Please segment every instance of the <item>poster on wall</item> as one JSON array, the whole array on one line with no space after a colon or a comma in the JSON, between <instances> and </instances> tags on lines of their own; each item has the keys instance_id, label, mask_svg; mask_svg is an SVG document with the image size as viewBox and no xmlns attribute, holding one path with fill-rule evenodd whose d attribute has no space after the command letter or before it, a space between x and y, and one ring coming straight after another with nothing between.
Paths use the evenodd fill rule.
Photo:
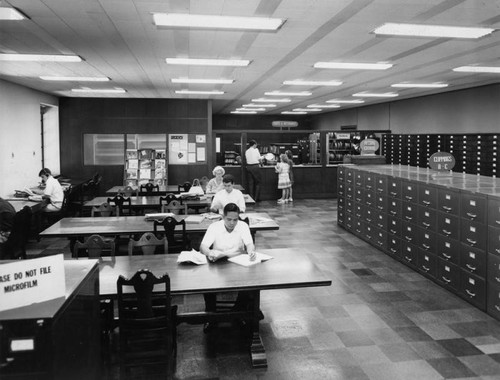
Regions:
<instances>
[{"instance_id":1,"label":"poster on wall","mask_svg":"<svg viewBox=\"0 0 500 380\"><path fill-rule=\"evenodd\" d=\"M188 134L169 134L169 149L168 147L169 155L169 164L188 164Z\"/></svg>"}]
</instances>

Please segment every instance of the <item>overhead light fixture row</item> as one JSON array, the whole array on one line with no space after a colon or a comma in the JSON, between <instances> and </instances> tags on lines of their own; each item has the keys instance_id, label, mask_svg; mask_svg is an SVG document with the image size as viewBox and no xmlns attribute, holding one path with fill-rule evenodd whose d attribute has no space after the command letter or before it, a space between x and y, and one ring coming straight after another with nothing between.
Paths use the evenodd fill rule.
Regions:
<instances>
[{"instance_id":1,"label":"overhead light fixture row","mask_svg":"<svg viewBox=\"0 0 500 380\"><path fill-rule=\"evenodd\" d=\"M115 93L113 94L122 93L126 93L126 90L122 88L118 88L98 89L84 88L80 88L78 89L74 89L70 90L73 92L80 93Z\"/></svg>"},{"instance_id":2,"label":"overhead light fixture row","mask_svg":"<svg viewBox=\"0 0 500 380\"><path fill-rule=\"evenodd\" d=\"M310 92L305 91L299 92L294 92L276 91L273 91L269 92L265 92L264 94L267 96L309 96L313 94Z\"/></svg>"},{"instance_id":3,"label":"overhead light fixture row","mask_svg":"<svg viewBox=\"0 0 500 380\"><path fill-rule=\"evenodd\" d=\"M55 55L33 54L0 54L0 61L25 61L48 62L81 62L82 60L80 56L74 55Z\"/></svg>"},{"instance_id":4,"label":"overhead light fixture row","mask_svg":"<svg viewBox=\"0 0 500 380\"><path fill-rule=\"evenodd\" d=\"M234 66L238 67L247 66L250 64L250 60L230 59L207 59L185 58L166 58L166 63L174 65L187 65L210 66Z\"/></svg>"},{"instance_id":5,"label":"overhead light fixture row","mask_svg":"<svg viewBox=\"0 0 500 380\"><path fill-rule=\"evenodd\" d=\"M330 103L345 104L359 104L364 103L364 100L356 99L350 100L332 99L331 100L327 100L326 103Z\"/></svg>"},{"instance_id":6,"label":"overhead light fixture row","mask_svg":"<svg viewBox=\"0 0 500 380\"><path fill-rule=\"evenodd\" d=\"M220 95L224 94L224 92L215 90L209 91L188 90L187 90L179 90L175 91L176 94L193 95Z\"/></svg>"},{"instance_id":7,"label":"overhead light fixture row","mask_svg":"<svg viewBox=\"0 0 500 380\"><path fill-rule=\"evenodd\" d=\"M288 80L283 82L284 85L308 86L339 86L343 84L343 82L336 80L324 81L302 80Z\"/></svg>"},{"instance_id":8,"label":"overhead light fixture row","mask_svg":"<svg viewBox=\"0 0 500 380\"><path fill-rule=\"evenodd\" d=\"M387 63L368 63L346 62L317 62L314 64L314 68L333 69L342 69L365 70L385 70L390 68L394 65Z\"/></svg>"},{"instance_id":9,"label":"overhead light fixture row","mask_svg":"<svg viewBox=\"0 0 500 380\"><path fill-rule=\"evenodd\" d=\"M455 68L454 67L453 71L458 72L480 73L500 73L500 67L490 66L463 66Z\"/></svg>"},{"instance_id":10,"label":"overhead light fixture row","mask_svg":"<svg viewBox=\"0 0 500 380\"><path fill-rule=\"evenodd\" d=\"M93 82L103 82L110 81L110 78L106 77L78 77L56 76L40 76L39 78L43 80L50 81L72 81Z\"/></svg>"},{"instance_id":11,"label":"overhead light fixture row","mask_svg":"<svg viewBox=\"0 0 500 380\"><path fill-rule=\"evenodd\" d=\"M391 85L391 87L400 88L443 88L448 87L448 84L442 83L399 83Z\"/></svg>"},{"instance_id":12,"label":"overhead light fixture row","mask_svg":"<svg viewBox=\"0 0 500 380\"><path fill-rule=\"evenodd\" d=\"M364 92L360 92L362 93L357 93L353 94L353 96L362 97L380 97L385 98L396 97L399 95L396 93L391 92L381 93L376 93Z\"/></svg>"},{"instance_id":13,"label":"overhead light fixture row","mask_svg":"<svg viewBox=\"0 0 500 380\"><path fill-rule=\"evenodd\" d=\"M300 111L285 111L281 112L281 114L298 115L308 114L306 113L308 112Z\"/></svg>"},{"instance_id":14,"label":"overhead light fixture row","mask_svg":"<svg viewBox=\"0 0 500 380\"><path fill-rule=\"evenodd\" d=\"M255 102L269 102L286 103L291 102L291 99L285 98L257 98L250 101Z\"/></svg>"},{"instance_id":15,"label":"overhead light fixture row","mask_svg":"<svg viewBox=\"0 0 500 380\"><path fill-rule=\"evenodd\" d=\"M232 114L257 114L257 112L255 111L231 111Z\"/></svg>"},{"instance_id":16,"label":"overhead light fixture row","mask_svg":"<svg viewBox=\"0 0 500 380\"><path fill-rule=\"evenodd\" d=\"M315 112L322 111L322 109L318 108L296 108L292 110L296 112Z\"/></svg>"},{"instance_id":17,"label":"overhead light fixture row","mask_svg":"<svg viewBox=\"0 0 500 380\"><path fill-rule=\"evenodd\" d=\"M387 23L373 30L373 33L381 35L407 36L420 37L449 38L477 39L492 33L496 29L492 28L472 27L449 26L414 24L391 23Z\"/></svg>"},{"instance_id":18,"label":"overhead light fixture row","mask_svg":"<svg viewBox=\"0 0 500 380\"><path fill-rule=\"evenodd\" d=\"M312 105L308 105L307 108L321 108L319 109L326 108L340 108L340 105L336 104L310 104Z\"/></svg>"},{"instance_id":19,"label":"overhead light fixture row","mask_svg":"<svg viewBox=\"0 0 500 380\"><path fill-rule=\"evenodd\" d=\"M0 20L6 20L17 21L27 19L27 17L21 12L14 8L6 7L0 7Z\"/></svg>"},{"instance_id":20,"label":"overhead light fixture row","mask_svg":"<svg viewBox=\"0 0 500 380\"><path fill-rule=\"evenodd\" d=\"M256 104L251 103L247 104L244 104L241 106L246 107L266 107L270 108L275 107L277 106L274 104Z\"/></svg>"},{"instance_id":21,"label":"overhead light fixture row","mask_svg":"<svg viewBox=\"0 0 500 380\"><path fill-rule=\"evenodd\" d=\"M255 30L274 31L280 28L287 19L259 17L245 17L231 16L209 15L186 14L170 13L153 13L153 18L155 25L162 27L187 28L227 29L240 30Z\"/></svg>"},{"instance_id":22,"label":"overhead light fixture row","mask_svg":"<svg viewBox=\"0 0 500 380\"><path fill-rule=\"evenodd\" d=\"M234 82L234 80L230 79L201 79L179 78L172 78L171 81L172 83L193 84L230 84Z\"/></svg>"},{"instance_id":23,"label":"overhead light fixture row","mask_svg":"<svg viewBox=\"0 0 500 380\"><path fill-rule=\"evenodd\" d=\"M236 108L237 111L257 111L255 112L262 111L267 111L267 109L265 108L248 108L245 107L241 108Z\"/></svg>"}]
</instances>

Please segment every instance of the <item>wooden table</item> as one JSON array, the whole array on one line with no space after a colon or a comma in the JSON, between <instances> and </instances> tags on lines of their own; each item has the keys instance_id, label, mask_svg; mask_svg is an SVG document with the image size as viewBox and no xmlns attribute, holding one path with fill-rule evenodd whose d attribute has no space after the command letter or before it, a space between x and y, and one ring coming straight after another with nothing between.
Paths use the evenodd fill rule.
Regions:
<instances>
[{"instance_id":1,"label":"wooden table","mask_svg":"<svg viewBox=\"0 0 500 380\"><path fill-rule=\"evenodd\" d=\"M123 216L115 217L77 217L63 218L40 233L40 237L62 237L75 238L94 234L107 235L140 234L153 231L153 221L147 221L144 216ZM250 221L250 228L252 232L267 230L275 230L279 229L279 225L269 217L268 213L246 213L245 216L248 216ZM186 223L186 231L189 233L204 233L213 220L204 219L201 223ZM184 219L190 215L175 215L176 219ZM259 218L270 220L266 221L259 220Z\"/></svg>"},{"instance_id":2,"label":"wooden table","mask_svg":"<svg viewBox=\"0 0 500 380\"><path fill-rule=\"evenodd\" d=\"M161 185L163 186L159 186L159 191L158 195L165 195L169 193L177 194L184 191L178 191L178 185L165 185L167 186ZM118 194L119 191L125 187L126 186L114 186L112 187L106 191L106 194L112 196ZM234 188L240 190L240 191L244 191L244 189L240 184L236 184L235 183ZM130 186L135 190L133 191L138 191L140 187L134 186Z\"/></svg>"},{"instance_id":3,"label":"wooden table","mask_svg":"<svg viewBox=\"0 0 500 380\"><path fill-rule=\"evenodd\" d=\"M265 290L325 286L330 286L332 281L320 271L307 255L298 250L290 249L268 249L260 252L271 255L274 259L248 267L241 266L225 260L204 265L176 264L178 255L174 254L146 256L122 256L113 258L103 258L100 262L100 294L102 298L116 298L116 282L119 275L130 277L139 269L149 269L157 276L168 273L171 284L171 293L175 295L238 291L247 291L252 292L253 306L251 312L230 312L226 314L222 313L192 312L177 315L180 322L197 323L203 323L207 321L218 321L231 320L238 316L250 318L252 322L252 340L250 348L253 367L267 368L267 360L265 350L260 336L259 327L260 291Z\"/></svg>"},{"instance_id":4,"label":"wooden table","mask_svg":"<svg viewBox=\"0 0 500 380\"><path fill-rule=\"evenodd\" d=\"M156 208L160 211L160 202L159 200L160 196L131 196L131 208L136 209L152 209ZM183 199L182 202L183 204L187 204L188 207L199 207L210 206L212 201L213 195L206 195L195 200ZM108 197L97 197L93 199L84 203L84 207L87 208L97 207L103 203L107 202ZM256 204L254 200L249 194L244 194L245 202L247 205L251 205Z\"/></svg>"},{"instance_id":5,"label":"wooden table","mask_svg":"<svg viewBox=\"0 0 500 380\"><path fill-rule=\"evenodd\" d=\"M6 200L13 205L14 209L18 212L26 206L30 207L33 213L40 211L44 206L46 203L46 201L39 201L41 202L31 201L27 199L29 198L16 198L12 197L14 198L4 198L4 200Z\"/></svg>"}]
</instances>

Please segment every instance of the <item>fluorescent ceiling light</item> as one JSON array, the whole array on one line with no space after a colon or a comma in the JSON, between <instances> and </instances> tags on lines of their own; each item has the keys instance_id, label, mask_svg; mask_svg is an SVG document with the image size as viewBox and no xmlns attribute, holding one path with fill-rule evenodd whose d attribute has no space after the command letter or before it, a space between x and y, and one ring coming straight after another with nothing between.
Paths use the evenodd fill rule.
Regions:
<instances>
[{"instance_id":1,"label":"fluorescent ceiling light","mask_svg":"<svg viewBox=\"0 0 500 380\"><path fill-rule=\"evenodd\" d=\"M198 84L230 84L234 82L234 80L232 79L200 79L180 78L172 78L171 81L173 83L177 83Z\"/></svg>"},{"instance_id":2,"label":"fluorescent ceiling light","mask_svg":"<svg viewBox=\"0 0 500 380\"><path fill-rule=\"evenodd\" d=\"M331 99L333 100L327 100L326 103L330 103L345 104L359 104L364 103L364 100L357 99L349 100Z\"/></svg>"},{"instance_id":3,"label":"fluorescent ceiling light","mask_svg":"<svg viewBox=\"0 0 500 380\"><path fill-rule=\"evenodd\" d=\"M257 114L257 112L255 111L231 111L232 114Z\"/></svg>"},{"instance_id":4,"label":"fluorescent ceiling light","mask_svg":"<svg viewBox=\"0 0 500 380\"><path fill-rule=\"evenodd\" d=\"M448 87L448 84L442 83L399 83L391 85L391 87L400 88L441 88Z\"/></svg>"},{"instance_id":5,"label":"fluorescent ceiling light","mask_svg":"<svg viewBox=\"0 0 500 380\"><path fill-rule=\"evenodd\" d=\"M458 72L462 72L481 73L500 73L500 67L476 66L462 66L460 67L454 68L453 71Z\"/></svg>"},{"instance_id":6,"label":"fluorescent ceiling light","mask_svg":"<svg viewBox=\"0 0 500 380\"><path fill-rule=\"evenodd\" d=\"M292 110L296 112L313 112L322 111L322 109L318 108L296 108Z\"/></svg>"},{"instance_id":7,"label":"fluorescent ceiling light","mask_svg":"<svg viewBox=\"0 0 500 380\"><path fill-rule=\"evenodd\" d=\"M367 70L385 70L390 68L394 65L387 63L359 63L337 62L316 62L313 67L315 68L334 69L344 69Z\"/></svg>"},{"instance_id":8,"label":"fluorescent ceiling light","mask_svg":"<svg viewBox=\"0 0 500 380\"><path fill-rule=\"evenodd\" d=\"M426 37L445 38L457 38L476 39L492 33L496 29L490 28L468 27L447 26L433 25L411 24L387 23L374 30L374 34L388 35Z\"/></svg>"},{"instance_id":9,"label":"fluorescent ceiling light","mask_svg":"<svg viewBox=\"0 0 500 380\"><path fill-rule=\"evenodd\" d=\"M111 79L107 77L76 77L54 76L40 76L40 79L48 81L80 81L99 82L103 82L108 81Z\"/></svg>"},{"instance_id":10,"label":"fluorescent ceiling light","mask_svg":"<svg viewBox=\"0 0 500 380\"><path fill-rule=\"evenodd\" d=\"M313 94L310 92L305 91L299 92L292 92L276 91L273 91L269 92L265 92L265 95L268 96L309 96Z\"/></svg>"},{"instance_id":11,"label":"fluorescent ceiling light","mask_svg":"<svg viewBox=\"0 0 500 380\"><path fill-rule=\"evenodd\" d=\"M246 107L270 107L268 108L276 107L276 105L274 104L256 104L251 103L247 104L244 104L241 106Z\"/></svg>"},{"instance_id":12,"label":"fluorescent ceiling light","mask_svg":"<svg viewBox=\"0 0 500 380\"><path fill-rule=\"evenodd\" d=\"M243 107L245 108L239 108L235 109L238 111L267 111L267 109L265 108L247 108Z\"/></svg>"},{"instance_id":13,"label":"fluorescent ceiling light","mask_svg":"<svg viewBox=\"0 0 500 380\"><path fill-rule=\"evenodd\" d=\"M353 94L353 96L364 97L396 97L399 95L396 93L391 92L383 93L376 93L363 92L359 93Z\"/></svg>"},{"instance_id":14,"label":"fluorescent ceiling light","mask_svg":"<svg viewBox=\"0 0 500 380\"><path fill-rule=\"evenodd\" d=\"M310 104L312 105L308 105L307 108L340 108L340 105L336 104Z\"/></svg>"},{"instance_id":15,"label":"fluorescent ceiling light","mask_svg":"<svg viewBox=\"0 0 500 380\"><path fill-rule=\"evenodd\" d=\"M303 112L302 110L302 112L292 111L284 111L280 113L283 114L287 114L296 115L307 114L307 112Z\"/></svg>"},{"instance_id":16,"label":"fluorescent ceiling light","mask_svg":"<svg viewBox=\"0 0 500 380\"><path fill-rule=\"evenodd\" d=\"M276 30L281 27L286 20L278 18L254 17L221 16L217 15L177 14L173 13L153 13L154 24L158 26L169 27L206 28L215 29L229 29L252 30L266 30L271 31Z\"/></svg>"},{"instance_id":17,"label":"fluorescent ceiling light","mask_svg":"<svg viewBox=\"0 0 500 380\"><path fill-rule=\"evenodd\" d=\"M291 102L291 100L286 98L257 98L250 101L255 102L271 102L286 103Z\"/></svg>"},{"instance_id":18,"label":"fluorescent ceiling light","mask_svg":"<svg viewBox=\"0 0 500 380\"><path fill-rule=\"evenodd\" d=\"M74 55L50 55L28 54L0 54L0 61L28 61L51 62L81 62L82 60L80 56Z\"/></svg>"},{"instance_id":19,"label":"fluorescent ceiling light","mask_svg":"<svg viewBox=\"0 0 500 380\"><path fill-rule=\"evenodd\" d=\"M70 90L73 92L82 93L126 93L126 90L121 88L117 88L99 89L84 88L80 88L78 89L74 89Z\"/></svg>"},{"instance_id":20,"label":"fluorescent ceiling light","mask_svg":"<svg viewBox=\"0 0 500 380\"><path fill-rule=\"evenodd\" d=\"M236 66L240 67L243 66L247 66L250 64L250 60L226 59L205 59L183 58L166 58L166 63L176 65L190 65L213 66Z\"/></svg>"},{"instance_id":21,"label":"fluorescent ceiling light","mask_svg":"<svg viewBox=\"0 0 500 380\"><path fill-rule=\"evenodd\" d=\"M178 90L174 92L177 94L188 94L209 95L221 95L225 93L222 91L213 90L211 91L185 90Z\"/></svg>"},{"instance_id":22,"label":"fluorescent ceiling light","mask_svg":"<svg viewBox=\"0 0 500 380\"><path fill-rule=\"evenodd\" d=\"M22 20L28 18L16 9L14 8L4 7L0 7L0 20Z\"/></svg>"},{"instance_id":23,"label":"fluorescent ceiling light","mask_svg":"<svg viewBox=\"0 0 500 380\"><path fill-rule=\"evenodd\" d=\"M343 84L343 82L337 80L323 81L301 80L290 80L282 82L284 85L288 85L307 86L339 86Z\"/></svg>"}]
</instances>

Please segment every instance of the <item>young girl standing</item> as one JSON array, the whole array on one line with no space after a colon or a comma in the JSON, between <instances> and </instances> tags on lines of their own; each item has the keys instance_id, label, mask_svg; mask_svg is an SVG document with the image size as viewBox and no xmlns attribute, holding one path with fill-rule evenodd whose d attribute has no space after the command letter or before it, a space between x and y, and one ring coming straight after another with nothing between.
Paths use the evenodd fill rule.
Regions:
<instances>
[{"instance_id":1,"label":"young girl standing","mask_svg":"<svg viewBox=\"0 0 500 380\"><path fill-rule=\"evenodd\" d=\"M286 150L285 153L287 155L288 161L290 167L289 170L289 174L290 184L288 201L291 202L293 202L293 186L294 182L293 167L293 156L291 151L290 150Z\"/></svg>"},{"instance_id":2,"label":"young girl standing","mask_svg":"<svg viewBox=\"0 0 500 380\"><path fill-rule=\"evenodd\" d=\"M288 162L287 154L280 154L280 162L276 164L275 170L278 175L278 189L282 189L282 197L276 201L280 204L288 202L289 196L290 186L291 186L289 174L290 166Z\"/></svg>"}]
</instances>

